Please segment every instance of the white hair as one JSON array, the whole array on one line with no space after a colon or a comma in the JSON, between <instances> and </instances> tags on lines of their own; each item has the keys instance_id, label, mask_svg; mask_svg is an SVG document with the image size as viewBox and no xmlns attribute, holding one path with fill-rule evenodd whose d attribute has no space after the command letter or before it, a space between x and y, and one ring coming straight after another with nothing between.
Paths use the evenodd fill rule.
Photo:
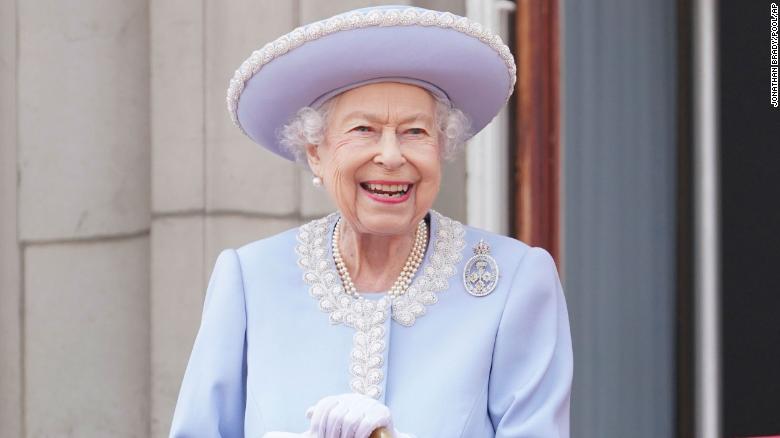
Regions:
<instances>
[{"instance_id":1,"label":"white hair","mask_svg":"<svg viewBox=\"0 0 780 438\"><path fill-rule=\"evenodd\" d=\"M332 97L317 109L308 106L300 109L288 124L283 126L279 131L280 143L294 157L297 162L306 163L306 144L320 145L324 141L327 119L335 101ZM450 161L456 157L470 135L470 120L462 111L450 105L449 101L428 92L435 100L435 124L443 157L446 161Z\"/></svg>"}]
</instances>

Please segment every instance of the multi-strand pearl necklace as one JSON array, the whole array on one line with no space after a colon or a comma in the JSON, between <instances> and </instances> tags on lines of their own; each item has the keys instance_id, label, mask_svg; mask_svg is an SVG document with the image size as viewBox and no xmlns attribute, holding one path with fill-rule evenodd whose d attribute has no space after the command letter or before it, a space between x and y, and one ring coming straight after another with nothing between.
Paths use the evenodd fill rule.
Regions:
<instances>
[{"instance_id":1,"label":"multi-strand pearl necklace","mask_svg":"<svg viewBox=\"0 0 780 438\"><path fill-rule=\"evenodd\" d=\"M410 285L414 276L422 262L427 245L427 225L425 220L421 220L417 228L414 244L399 276L387 294L392 298L404 294ZM357 291L340 253L339 247L341 218L339 218L335 226L332 241L332 252L337 269L346 293L357 298L362 298Z\"/></svg>"}]
</instances>

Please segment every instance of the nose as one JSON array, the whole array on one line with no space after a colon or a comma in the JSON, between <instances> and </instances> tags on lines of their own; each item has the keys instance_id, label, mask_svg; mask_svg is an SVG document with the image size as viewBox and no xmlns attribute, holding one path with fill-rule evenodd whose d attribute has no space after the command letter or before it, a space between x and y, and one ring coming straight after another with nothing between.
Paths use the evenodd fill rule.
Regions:
<instances>
[{"instance_id":1,"label":"nose","mask_svg":"<svg viewBox=\"0 0 780 438\"><path fill-rule=\"evenodd\" d=\"M379 140L379 153L374 157L374 162L390 170L397 169L407 162L401 150L399 141L395 132L394 128L387 127L382 130L382 134Z\"/></svg>"}]
</instances>

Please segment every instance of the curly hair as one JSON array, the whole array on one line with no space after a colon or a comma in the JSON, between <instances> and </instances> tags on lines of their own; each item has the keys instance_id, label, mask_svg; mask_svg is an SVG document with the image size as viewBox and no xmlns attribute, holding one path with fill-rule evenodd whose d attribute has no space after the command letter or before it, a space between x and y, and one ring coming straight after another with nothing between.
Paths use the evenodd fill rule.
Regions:
<instances>
[{"instance_id":1,"label":"curly hair","mask_svg":"<svg viewBox=\"0 0 780 438\"><path fill-rule=\"evenodd\" d=\"M300 109L288 124L283 126L279 132L280 144L300 163L306 163L306 144L320 145L324 140L327 120L335 100L331 98L317 109L307 106ZM429 92L435 100L435 122L439 135L442 157L447 161L454 159L463 148L467 139L471 137L470 128L470 120L463 111L454 107L446 100Z\"/></svg>"}]
</instances>

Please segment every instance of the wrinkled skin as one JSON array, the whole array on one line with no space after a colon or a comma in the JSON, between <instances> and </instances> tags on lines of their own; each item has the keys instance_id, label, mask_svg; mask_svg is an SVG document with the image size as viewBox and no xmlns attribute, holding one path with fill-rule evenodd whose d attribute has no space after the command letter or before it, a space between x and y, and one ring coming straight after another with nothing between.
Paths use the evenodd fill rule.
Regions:
<instances>
[{"instance_id":1,"label":"wrinkled skin","mask_svg":"<svg viewBox=\"0 0 780 438\"><path fill-rule=\"evenodd\" d=\"M423 88L408 84L383 82L363 86L349 90L335 97L326 124L325 138L322 145L307 145L307 158L313 173L322 178L325 188L341 213L343 225L340 248L352 278L359 291L373 292L387 290L398 276L411 249L418 222L427 214L439 192L441 181L441 148L435 120L436 103L433 97ZM408 199L398 203L381 202L371 197L362 184L368 181L384 181L412 184Z\"/></svg>"}]
</instances>

